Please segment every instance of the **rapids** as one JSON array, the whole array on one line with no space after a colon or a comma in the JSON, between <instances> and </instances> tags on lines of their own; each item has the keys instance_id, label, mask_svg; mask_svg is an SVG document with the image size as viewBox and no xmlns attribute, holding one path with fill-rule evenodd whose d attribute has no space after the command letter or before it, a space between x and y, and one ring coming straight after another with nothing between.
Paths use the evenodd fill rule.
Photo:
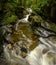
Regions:
<instances>
[{"instance_id":1,"label":"rapids","mask_svg":"<svg viewBox=\"0 0 56 65\"><path fill-rule=\"evenodd\" d=\"M30 13L26 15L26 18L19 20L17 22L14 26L13 32L10 27L12 27L12 25L3 26L2 28L3 30L3 34L7 33L5 32L10 32L6 34L6 40L9 41L9 44L6 43L8 42L4 42L3 48L4 50L3 49L4 53L4 57L6 58L6 63L7 61L8 65L56 65L56 37L54 36L46 38L41 37L37 37L36 34L35 36L32 30L30 25L27 23L29 22L28 19L29 16L32 11L30 8L26 10L30 12ZM46 33L45 29L43 33L43 31L39 31L41 32L40 35L42 33L43 36L48 36L50 34L48 30ZM13 46L11 46L10 41L11 42ZM20 49L22 48L25 50ZM36 31L37 35L39 32L37 33ZM40 28L39 30L41 30ZM12 35L11 33L12 31Z\"/></svg>"}]
</instances>

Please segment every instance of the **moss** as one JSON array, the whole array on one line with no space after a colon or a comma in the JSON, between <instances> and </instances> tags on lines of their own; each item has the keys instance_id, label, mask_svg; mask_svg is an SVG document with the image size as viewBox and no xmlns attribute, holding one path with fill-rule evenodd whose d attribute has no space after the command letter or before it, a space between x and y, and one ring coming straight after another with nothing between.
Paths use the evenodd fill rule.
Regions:
<instances>
[{"instance_id":1,"label":"moss","mask_svg":"<svg viewBox=\"0 0 56 65\"><path fill-rule=\"evenodd\" d=\"M11 22L15 22L16 19L17 21L17 16L13 15L9 16L11 17L4 17L3 21L5 25L6 24L10 24Z\"/></svg>"},{"instance_id":2,"label":"moss","mask_svg":"<svg viewBox=\"0 0 56 65\"><path fill-rule=\"evenodd\" d=\"M30 15L29 20L30 22L35 23L33 22L40 23L43 21L42 17L38 15L34 12Z\"/></svg>"}]
</instances>

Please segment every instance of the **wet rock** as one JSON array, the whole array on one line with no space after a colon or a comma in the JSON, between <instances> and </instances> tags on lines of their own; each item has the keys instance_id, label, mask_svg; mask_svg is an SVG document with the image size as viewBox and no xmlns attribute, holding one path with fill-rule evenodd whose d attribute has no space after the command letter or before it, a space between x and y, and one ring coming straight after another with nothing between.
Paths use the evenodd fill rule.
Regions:
<instances>
[{"instance_id":1,"label":"wet rock","mask_svg":"<svg viewBox=\"0 0 56 65\"><path fill-rule=\"evenodd\" d=\"M21 50L21 52L23 52L27 53L27 49L24 47L22 47Z\"/></svg>"}]
</instances>

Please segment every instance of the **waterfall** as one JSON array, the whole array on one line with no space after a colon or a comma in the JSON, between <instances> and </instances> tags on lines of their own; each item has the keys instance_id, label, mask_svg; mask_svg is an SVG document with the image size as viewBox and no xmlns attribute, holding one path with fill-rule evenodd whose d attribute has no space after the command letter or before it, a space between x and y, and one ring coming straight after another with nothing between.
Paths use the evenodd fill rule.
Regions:
<instances>
[{"instance_id":1,"label":"waterfall","mask_svg":"<svg viewBox=\"0 0 56 65\"><path fill-rule=\"evenodd\" d=\"M14 38L15 36L15 40L17 38L16 35L21 38L19 39L21 40L19 40L15 42L14 43L13 41L14 45L12 49L11 44L6 44L6 41L3 46L4 51L3 49L4 53L4 55L6 59L6 61L7 61L9 65L56 65L56 39L53 43L53 39L51 36L51 39L49 38L38 37L37 41L38 39L38 42L32 41L34 40L30 37L34 37L32 33L32 31L30 33L29 30L30 29L31 30L28 25L26 24L26 26L23 26L26 28L21 27L23 28L23 30L21 28L20 29L20 24L19 24L20 22L24 24L23 25L25 25L25 22L26 23L28 23L29 21L28 22L28 17L31 15L29 14L33 11L29 8L25 9L30 13L25 16L27 17L26 18L21 19L16 22L15 26L15 30L16 30L13 34L15 34ZM19 45L24 43L25 45L27 42L27 49L27 53L25 57L23 57L19 54L21 54L21 45ZM37 29L41 32L40 35L47 36L49 35L47 34L51 34L47 31L45 29L43 33L43 29L41 30L42 29ZM33 50L29 51L28 46L30 45L32 45L30 44L34 42L38 44L36 46ZM6 38L8 40L10 40L12 34L9 34L8 34ZM6 26L2 28L5 28L4 34L6 31L12 31L10 30L9 30ZM27 36L26 32L29 32L28 34L29 34L31 35ZM23 47L25 47L24 49L26 49L26 47L23 45ZM38 32L39 33L37 30L36 33ZM35 37L34 41L36 39ZM26 29L28 30L24 30L25 29ZM19 26L19 29L18 27Z\"/></svg>"}]
</instances>

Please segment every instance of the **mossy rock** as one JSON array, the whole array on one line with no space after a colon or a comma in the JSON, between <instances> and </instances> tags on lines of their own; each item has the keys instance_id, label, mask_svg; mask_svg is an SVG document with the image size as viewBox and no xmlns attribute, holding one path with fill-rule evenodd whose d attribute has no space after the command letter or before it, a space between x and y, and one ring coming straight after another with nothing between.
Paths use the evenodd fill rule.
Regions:
<instances>
[{"instance_id":1,"label":"mossy rock","mask_svg":"<svg viewBox=\"0 0 56 65\"><path fill-rule=\"evenodd\" d=\"M56 25L52 25L51 27L51 31L52 30L56 32Z\"/></svg>"},{"instance_id":2,"label":"mossy rock","mask_svg":"<svg viewBox=\"0 0 56 65\"><path fill-rule=\"evenodd\" d=\"M41 16L37 15L34 11L29 17L29 21L40 23L42 20Z\"/></svg>"},{"instance_id":3,"label":"mossy rock","mask_svg":"<svg viewBox=\"0 0 56 65\"><path fill-rule=\"evenodd\" d=\"M56 24L49 20L46 21L48 23L45 24L45 22L42 23L45 25L45 27L47 27L49 29L53 31L56 32ZM48 24L48 26L46 26ZM48 27L48 26L50 26Z\"/></svg>"}]
</instances>

